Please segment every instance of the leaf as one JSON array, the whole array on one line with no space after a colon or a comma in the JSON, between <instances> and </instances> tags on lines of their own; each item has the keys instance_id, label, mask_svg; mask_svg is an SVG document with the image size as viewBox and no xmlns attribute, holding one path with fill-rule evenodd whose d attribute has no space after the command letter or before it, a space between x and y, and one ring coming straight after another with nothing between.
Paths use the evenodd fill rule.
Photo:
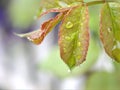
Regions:
<instances>
[{"instance_id":1,"label":"leaf","mask_svg":"<svg viewBox=\"0 0 120 90\"><path fill-rule=\"evenodd\" d=\"M64 61L69 67L70 69L82 63L86 58L87 51L88 49L89 39L88 22L88 10L87 6L86 6L82 4L80 5L69 10L69 11L65 16L63 22L62 20L62 24L60 28L59 37L59 41L60 51L61 57Z\"/></svg>"},{"instance_id":2,"label":"leaf","mask_svg":"<svg viewBox=\"0 0 120 90\"><path fill-rule=\"evenodd\" d=\"M71 7L77 5L82 2L84 1L82 0L48 0L44 1L46 0L41 0L39 10L37 14L37 16L38 18L45 14L45 13L54 12L61 12L66 10L67 8L67 10ZM51 2L52 2L52 3L51 4Z\"/></svg>"},{"instance_id":3,"label":"leaf","mask_svg":"<svg viewBox=\"0 0 120 90\"><path fill-rule=\"evenodd\" d=\"M65 13L61 13L56 16L56 17L49 20L45 22L41 25L40 30L37 30L29 33L23 34L17 34L18 36L23 37L27 37L27 39L31 41L35 44L40 44L43 40L44 38L52 29L62 18L64 14Z\"/></svg>"},{"instance_id":4,"label":"leaf","mask_svg":"<svg viewBox=\"0 0 120 90\"><path fill-rule=\"evenodd\" d=\"M102 9L101 13L101 17L100 30L101 39L106 52L108 55L117 61L120 62L120 24L119 26L120 22L120 3L105 3Z\"/></svg>"}]
</instances>

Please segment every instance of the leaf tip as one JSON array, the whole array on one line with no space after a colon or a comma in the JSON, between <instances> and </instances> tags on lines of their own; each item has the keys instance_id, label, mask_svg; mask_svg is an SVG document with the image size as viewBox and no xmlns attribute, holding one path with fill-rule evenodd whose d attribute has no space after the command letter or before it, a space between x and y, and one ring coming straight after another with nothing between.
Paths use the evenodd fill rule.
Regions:
<instances>
[{"instance_id":1,"label":"leaf tip","mask_svg":"<svg viewBox=\"0 0 120 90\"><path fill-rule=\"evenodd\" d=\"M22 38L25 37L25 34L23 34L13 33L14 35Z\"/></svg>"}]
</instances>

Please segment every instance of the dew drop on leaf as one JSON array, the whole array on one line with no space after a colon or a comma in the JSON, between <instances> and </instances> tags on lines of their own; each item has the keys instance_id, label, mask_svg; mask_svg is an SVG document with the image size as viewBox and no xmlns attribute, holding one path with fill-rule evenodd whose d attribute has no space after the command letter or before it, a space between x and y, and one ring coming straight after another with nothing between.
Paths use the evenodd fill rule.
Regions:
<instances>
[{"instance_id":1,"label":"dew drop on leaf","mask_svg":"<svg viewBox=\"0 0 120 90\"><path fill-rule=\"evenodd\" d=\"M119 36L120 31L120 27L119 22L120 24L120 20L119 16L120 18L120 12L119 14L120 8L120 3L112 2L114 3L105 3L102 8L101 13L101 18L100 23L101 21L100 26L101 40L105 49L106 53L112 58L116 61L119 62L120 62L120 34Z\"/></svg>"},{"instance_id":2,"label":"dew drop on leaf","mask_svg":"<svg viewBox=\"0 0 120 90\"><path fill-rule=\"evenodd\" d=\"M116 45L118 46L116 47L120 49L120 42L118 40Z\"/></svg>"},{"instance_id":3,"label":"dew drop on leaf","mask_svg":"<svg viewBox=\"0 0 120 90\"><path fill-rule=\"evenodd\" d=\"M82 26L83 26L83 23L79 24Z\"/></svg>"},{"instance_id":4,"label":"dew drop on leaf","mask_svg":"<svg viewBox=\"0 0 120 90\"><path fill-rule=\"evenodd\" d=\"M82 16L82 20L85 20L87 18L83 17Z\"/></svg>"},{"instance_id":5,"label":"dew drop on leaf","mask_svg":"<svg viewBox=\"0 0 120 90\"><path fill-rule=\"evenodd\" d=\"M108 28L108 32L110 33L111 32L111 28Z\"/></svg>"},{"instance_id":6,"label":"dew drop on leaf","mask_svg":"<svg viewBox=\"0 0 120 90\"><path fill-rule=\"evenodd\" d=\"M68 4L62 1L58 1L59 6L64 7L68 7Z\"/></svg>"},{"instance_id":7,"label":"dew drop on leaf","mask_svg":"<svg viewBox=\"0 0 120 90\"><path fill-rule=\"evenodd\" d=\"M77 45L80 46L81 46L81 42L78 42Z\"/></svg>"},{"instance_id":8,"label":"dew drop on leaf","mask_svg":"<svg viewBox=\"0 0 120 90\"><path fill-rule=\"evenodd\" d=\"M112 50L116 49L116 48L120 49L120 42L118 41L116 41L116 45L115 43Z\"/></svg>"},{"instance_id":9,"label":"dew drop on leaf","mask_svg":"<svg viewBox=\"0 0 120 90\"><path fill-rule=\"evenodd\" d=\"M61 27L60 28L59 39L60 51L61 57L66 64L67 64L70 69L74 68L74 67L79 65L84 61L85 61L88 48L89 42L89 32L88 23L89 19L88 12L88 7L83 5L80 5L76 6L70 10L68 12L65 16L63 20L62 21ZM65 53L64 48L66 48L66 52ZM86 20L82 20L85 19L82 17L85 17ZM64 35L65 37L63 38L62 36ZM82 11L84 10L84 12L80 12ZM71 0L67 0L69 1ZM81 24L82 22L82 26ZM68 38L69 37L71 38Z\"/></svg>"},{"instance_id":10,"label":"dew drop on leaf","mask_svg":"<svg viewBox=\"0 0 120 90\"><path fill-rule=\"evenodd\" d=\"M72 70L68 69L68 73L72 72L70 71Z\"/></svg>"},{"instance_id":11,"label":"dew drop on leaf","mask_svg":"<svg viewBox=\"0 0 120 90\"><path fill-rule=\"evenodd\" d=\"M81 55L78 55L77 58L80 59L81 57Z\"/></svg>"},{"instance_id":12,"label":"dew drop on leaf","mask_svg":"<svg viewBox=\"0 0 120 90\"><path fill-rule=\"evenodd\" d=\"M29 37L27 37L28 40L32 42L34 40Z\"/></svg>"},{"instance_id":13,"label":"dew drop on leaf","mask_svg":"<svg viewBox=\"0 0 120 90\"><path fill-rule=\"evenodd\" d=\"M73 23L71 22L67 22L66 27L67 29L68 27L68 29L73 27Z\"/></svg>"},{"instance_id":14,"label":"dew drop on leaf","mask_svg":"<svg viewBox=\"0 0 120 90\"><path fill-rule=\"evenodd\" d=\"M113 50L117 48L115 44L112 49Z\"/></svg>"}]
</instances>

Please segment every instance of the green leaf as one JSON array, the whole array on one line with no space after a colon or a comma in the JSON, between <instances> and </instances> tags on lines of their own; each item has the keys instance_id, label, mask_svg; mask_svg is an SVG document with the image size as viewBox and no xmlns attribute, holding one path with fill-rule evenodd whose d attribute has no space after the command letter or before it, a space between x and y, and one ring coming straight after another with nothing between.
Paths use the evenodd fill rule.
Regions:
<instances>
[{"instance_id":1,"label":"green leaf","mask_svg":"<svg viewBox=\"0 0 120 90\"><path fill-rule=\"evenodd\" d=\"M61 57L64 61L69 67L70 69L82 63L86 58L87 51L88 49L89 39L88 18L88 10L87 6L86 6L82 4L76 7L74 7L68 11L68 12L65 16L62 22L62 24L60 28L59 36L59 40L60 50Z\"/></svg>"},{"instance_id":2,"label":"green leaf","mask_svg":"<svg viewBox=\"0 0 120 90\"><path fill-rule=\"evenodd\" d=\"M60 12L66 10L68 8L69 10L69 7L77 5L82 2L84 1L82 0L41 0L40 5L39 12L38 10L37 16L39 17L42 15L40 14L44 15L41 13L55 12L55 11ZM49 12L49 10L50 10L50 11Z\"/></svg>"},{"instance_id":3,"label":"green leaf","mask_svg":"<svg viewBox=\"0 0 120 90\"><path fill-rule=\"evenodd\" d=\"M104 46L105 50L109 56L116 60L116 61L120 62L120 24L119 26L120 22L120 3L105 3L102 9L101 13L101 17L100 30L101 39Z\"/></svg>"},{"instance_id":4,"label":"green leaf","mask_svg":"<svg viewBox=\"0 0 120 90\"><path fill-rule=\"evenodd\" d=\"M21 37L25 37L29 40L33 42L35 44L40 44L43 40L46 35L52 30L55 25L56 27L56 23L57 25L58 23L63 17L64 13L61 13L59 14L55 17L45 22L41 25L40 30L37 30L29 33L23 34L16 34Z\"/></svg>"}]
</instances>

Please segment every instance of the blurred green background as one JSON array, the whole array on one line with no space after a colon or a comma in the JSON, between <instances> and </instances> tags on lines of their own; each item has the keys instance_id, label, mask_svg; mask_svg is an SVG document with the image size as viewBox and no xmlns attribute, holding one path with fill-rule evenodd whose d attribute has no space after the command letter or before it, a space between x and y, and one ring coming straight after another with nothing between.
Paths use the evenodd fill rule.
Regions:
<instances>
[{"instance_id":1,"label":"blurred green background","mask_svg":"<svg viewBox=\"0 0 120 90\"><path fill-rule=\"evenodd\" d=\"M0 57L1 55L0 62L0 90L4 90L6 89L10 90L23 89L30 89L37 90L35 89L46 90L120 90L120 77L119 79L120 73L120 65L112 60L111 58L106 55L101 44L99 36L99 27L100 9L102 5L98 5L92 6L89 7L90 19L90 24L89 22L91 37L90 44L88 52L86 61L84 63L70 71L66 64L61 60L57 41L58 37L58 29L59 25L55 27L53 31L46 37L42 44L37 46L32 44L32 43L23 38L20 38L14 35L14 33L24 33L29 32L36 29L40 27L41 23L51 17L55 16L55 14L53 13L47 15L38 20L35 19L36 15L39 10L39 8L40 0L0 0ZM85 0L85 2L92 1L94 0Z\"/></svg>"}]
</instances>

